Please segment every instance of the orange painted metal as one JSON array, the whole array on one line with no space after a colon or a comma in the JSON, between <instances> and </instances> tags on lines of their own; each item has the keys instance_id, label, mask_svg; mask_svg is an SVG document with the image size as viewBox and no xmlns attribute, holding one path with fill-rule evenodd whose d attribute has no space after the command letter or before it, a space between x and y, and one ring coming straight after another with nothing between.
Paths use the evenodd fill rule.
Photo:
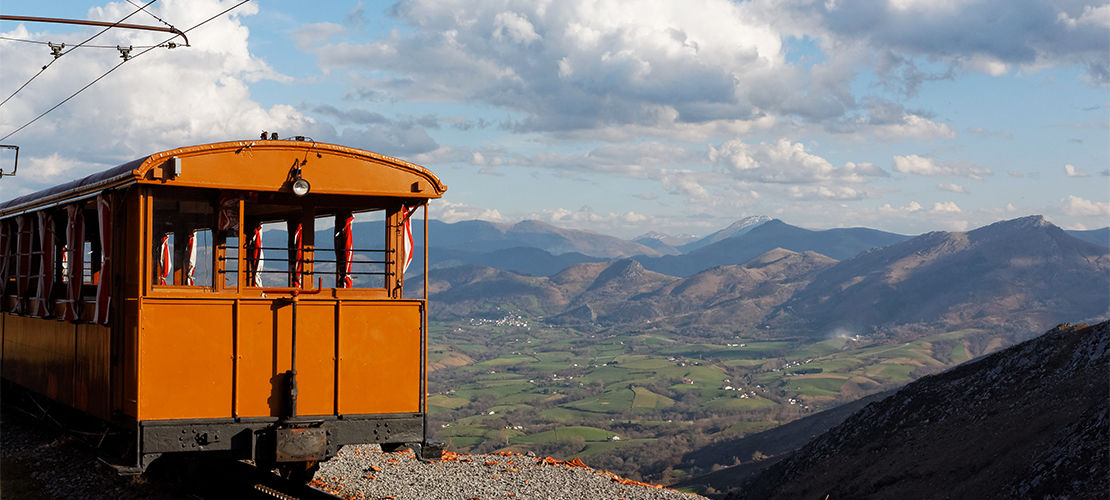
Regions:
<instances>
[{"instance_id":1,"label":"orange painted metal","mask_svg":"<svg viewBox=\"0 0 1110 500\"><path fill-rule=\"evenodd\" d=\"M339 413L344 414L358 414L414 412L420 411L421 359L420 318L422 301L404 300L374 302L347 302L342 304L339 347Z\"/></svg>"},{"instance_id":2,"label":"orange painted metal","mask_svg":"<svg viewBox=\"0 0 1110 500\"><path fill-rule=\"evenodd\" d=\"M233 301L154 300L143 303L139 341L139 387L138 420L149 420L189 418L224 418L232 416L232 327Z\"/></svg>"}]
</instances>

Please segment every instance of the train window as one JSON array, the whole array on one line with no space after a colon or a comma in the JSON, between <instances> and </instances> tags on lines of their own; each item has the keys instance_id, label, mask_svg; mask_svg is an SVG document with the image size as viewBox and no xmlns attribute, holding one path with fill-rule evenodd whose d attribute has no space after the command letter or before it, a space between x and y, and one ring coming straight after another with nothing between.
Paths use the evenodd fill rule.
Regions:
<instances>
[{"instance_id":1,"label":"train window","mask_svg":"<svg viewBox=\"0 0 1110 500\"><path fill-rule=\"evenodd\" d=\"M352 281L353 288L386 288L386 261L390 259L391 254L387 252L386 235L386 212L382 210L354 214L352 222L352 251L350 276Z\"/></svg>"},{"instance_id":2,"label":"train window","mask_svg":"<svg viewBox=\"0 0 1110 500\"><path fill-rule=\"evenodd\" d=\"M385 212L380 210L355 214L348 210L328 207L317 207L316 212L321 215L315 219L315 239L314 272L316 277L322 279L322 286L330 288L385 288L385 261L388 255L386 251Z\"/></svg>"},{"instance_id":3,"label":"train window","mask_svg":"<svg viewBox=\"0 0 1110 500\"><path fill-rule=\"evenodd\" d=\"M152 280L154 285L211 287L214 281L213 256L213 232L215 208L213 200L208 200L203 194L192 193L181 196L158 196L153 201L154 217L153 221L152 256L153 267Z\"/></svg>"}]
</instances>

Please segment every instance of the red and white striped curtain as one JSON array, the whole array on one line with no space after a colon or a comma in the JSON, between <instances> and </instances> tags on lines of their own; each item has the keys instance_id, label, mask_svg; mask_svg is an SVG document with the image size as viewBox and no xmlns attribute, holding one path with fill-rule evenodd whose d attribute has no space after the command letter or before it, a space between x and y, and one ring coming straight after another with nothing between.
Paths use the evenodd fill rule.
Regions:
<instances>
[{"instance_id":1,"label":"red and white striped curtain","mask_svg":"<svg viewBox=\"0 0 1110 500\"><path fill-rule=\"evenodd\" d=\"M341 212L336 214L335 225L336 229L334 243L334 249L336 257L337 265L336 288L353 288L353 280L351 274L351 269L353 253L353 235L352 231L353 215L349 212Z\"/></svg>"},{"instance_id":2,"label":"red and white striped curtain","mask_svg":"<svg viewBox=\"0 0 1110 500\"><path fill-rule=\"evenodd\" d=\"M84 260L83 256L84 248L84 223L83 206L78 204L67 206L67 267L66 271L67 293L65 302L67 306L63 316L65 321L74 321L79 319L80 315L81 292Z\"/></svg>"},{"instance_id":3,"label":"red and white striped curtain","mask_svg":"<svg viewBox=\"0 0 1110 500\"><path fill-rule=\"evenodd\" d=\"M169 243L170 234L167 233L162 236L159 254L158 265L158 284L163 285L172 284L172 280L171 276L173 265L172 248Z\"/></svg>"},{"instance_id":4,"label":"red and white striped curtain","mask_svg":"<svg viewBox=\"0 0 1110 500\"><path fill-rule=\"evenodd\" d=\"M102 258L100 272L96 290L96 308L94 322L103 325L108 325L110 300L111 296L111 243L112 209L109 195L100 194L97 199L97 211L101 251Z\"/></svg>"},{"instance_id":5,"label":"red and white striped curtain","mask_svg":"<svg viewBox=\"0 0 1110 500\"><path fill-rule=\"evenodd\" d=\"M403 221L403 232L402 239L403 247L402 255L404 260L402 272L402 277L407 270L413 258L414 244L411 227L411 215L415 210L415 206L411 209L405 206L401 206L401 214Z\"/></svg>"},{"instance_id":6,"label":"red and white striped curtain","mask_svg":"<svg viewBox=\"0 0 1110 500\"><path fill-rule=\"evenodd\" d=\"M48 317L53 316L53 303L51 296L54 281L55 233L55 226L53 217L44 210L38 212L40 244L40 262L36 295L36 304L34 316L41 317Z\"/></svg>"},{"instance_id":7,"label":"red and white striped curtain","mask_svg":"<svg viewBox=\"0 0 1110 500\"><path fill-rule=\"evenodd\" d=\"M13 239L11 226L6 219L0 222L0 310L7 310L7 288L10 265L11 243Z\"/></svg>"},{"instance_id":8,"label":"red and white striped curtain","mask_svg":"<svg viewBox=\"0 0 1110 500\"><path fill-rule=\"evenodd\" d=\"M16 303L15 312L19 314L26 314L31 313L27 298L31 272L33 244L33 221L29 215L20 215L16 219L18 233L16 255Z\"/></svg>"},{"instance_id":9,"label":"red and white striped curtain","mask_svg":"<svg viewBox=\"0 0 1110 500\"><path fill-rule=\"evenodd\" d=\"M290 286L294 288L301 288L303 283L303 250L302 225L300 221L288 221L287 223L289 238L289 258Z\"/></svg>"},{"instance_id":10,"label":"red and white striped curtain","mask_svg":"<svg viewBox=\"0 0 1110 500\"><path fill-rule=\"evenodd\" d=\"M186 260L184 268L184 281L187 286L195 286L195 273L197 253L196 246L196 231L190 232L185 252Z\"/></svg>"},{"instance_id":11,"label":"red and white striped curtain","mask_svg":"<svg viewBox=\"0 0 1110 500\"><path fill-rule=\"evenodd\" d=\"M247 278L248 286L257 287L263 287L262 272L264 261L264 255L262 247L262 229L261 224L256 224L248 228L248 244L246 249L246 265L248 273Z\"/></svg>"}]
</instances>

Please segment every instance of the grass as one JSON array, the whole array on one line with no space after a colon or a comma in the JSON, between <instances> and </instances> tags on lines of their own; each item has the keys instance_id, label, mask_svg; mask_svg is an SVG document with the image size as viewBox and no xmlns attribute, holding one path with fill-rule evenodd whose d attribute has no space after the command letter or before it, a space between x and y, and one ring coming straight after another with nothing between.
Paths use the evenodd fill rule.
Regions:
<instances>
[{"instance_id":1,"label":"grass","mask_svg":"<svg viewBox=\"0 0 1110 500\"><path fill-rule=\"evenodd\" d=\"M462 398L453 398L445 395L437 394L428 397L427 402L429 405L452 409L452 410L457 409L470 403L470 400Z\"/></svg>"},{"instance_id":2,"label":"grass","mask_svg":"<svg viewBox=\"0 0 1110 500\"><path fill-rule=\"evenodd\" d=\"M555 429L543 432L525 436L511 438L510 442L514 444L546 443L569 440L573 438L580 437L589 442L593 441L606 442L610 437L618 434L606 430L593 427L581 426L569 426Z\"/></svg>"},{"instance_id":3,"label":"grass","mask_svg":"<svg viewBox=\"0 0 1110 500\"><path fill-rule=\"evenodd\" d=\"M757 410L757 409L774 407L777 403L761 398L750 398L722 397L722 398L709 401L701 405L706 411L717 410Z\"/></svg>"},{"instance_id":4,"label":"grass","mask_svg":"<svg viewBox=\"0 0 1110 500\"><path fill-rule=\"evenodd\" d=\"M600 395L587 398L564 405L564 406L584 411L599 413L620 413L632 408L633 401L635 394L632 390L624 389L604 393Z\"/></svg>"},{"instance_id":5,"label":"grass","mask_svg":"<svg viewBox=\"0 0 1110 500\"><path fill-rule=\"evenodd\" d=\"M657 394L643 387L632 387L635 394L631 407L634 409L638 408L657 409L668 407L674 404L674 400L665 396Z\"/></svg>"},{"instance_id":6,"label":"grass","mask_svg":"<svg viewBox=\"0 0 1110 500\"><path fill-rule=\"evenodd\" d=\"M847 379L846 377L816 377L814 378L795 378L787 379L786 383L789 390L808 396L834 396L838 394L841 388Z\"/></svg>"}]
</instances>

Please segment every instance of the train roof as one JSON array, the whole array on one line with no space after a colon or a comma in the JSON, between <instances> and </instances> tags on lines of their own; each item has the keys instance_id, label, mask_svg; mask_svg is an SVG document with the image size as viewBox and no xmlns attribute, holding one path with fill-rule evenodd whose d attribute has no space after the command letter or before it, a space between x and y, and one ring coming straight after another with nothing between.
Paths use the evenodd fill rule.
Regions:
<instances>
[{"instance_id":1,"label":"train roof","mask_svg":"<svg viewBox=\"0 0 1110 500\"><path fill-rule=\"evenodd\" d=\"M447 188L440 179L424 167L402 160L373 152L331 144L297 140L251 140L196 145L156 153L79 179L0 203L0 218L70 200L92 196L104 190L139 184L259 191L290 191L290 173L296 167L311 184L313 193L414 198L439 198ZM167 165L176 157L180 173L167 173Z\"/></svg>"}]
</instances>

